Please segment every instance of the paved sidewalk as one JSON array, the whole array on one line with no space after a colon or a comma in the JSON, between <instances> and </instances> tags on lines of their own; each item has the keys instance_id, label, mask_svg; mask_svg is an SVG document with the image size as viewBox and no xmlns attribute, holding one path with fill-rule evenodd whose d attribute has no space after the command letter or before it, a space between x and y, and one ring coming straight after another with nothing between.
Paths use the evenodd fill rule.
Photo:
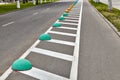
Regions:
<instances>
[{"instance_id":1,"label":"paved sidewalk","mask_svg":"<svg viewBox=\"0 0 120 80\"><path fill-rule=\"evenodd\" d=\"M81 36L80 54L79 67L79 79L77 80L120 80L120 39L117 35L104 20L95 10L88 2L88 0L84 0L83 9L82 23Z\"/></svg>"},{"instance_id":2,"label":"paved sidewalk","mask_svg":"<svg viewBox=\"0 0 120 80\"><path fill-rule=\"evenodd\" d=\"M120 9L120 0L112 0L113 7L119 9ZM102 2L108 4L108 0L99 0Z\"/></svg>"}]
</instances>

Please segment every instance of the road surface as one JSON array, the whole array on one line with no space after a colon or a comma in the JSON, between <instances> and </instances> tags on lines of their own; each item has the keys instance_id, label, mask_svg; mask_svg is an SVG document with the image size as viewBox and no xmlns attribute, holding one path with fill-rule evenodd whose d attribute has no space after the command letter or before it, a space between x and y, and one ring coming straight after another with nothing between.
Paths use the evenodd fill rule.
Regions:
<instances>
[{"instance_id":1,"label":"road surface","mask_svg":"<svg viewBox=\"0 0 120 80\"><path fill-rule=\"evenodd\" d=\"M120 62L119 64L120 58L120 39L116 34L110 27L103 19L103 18L98 15L98 14L94 9L88 2L87 0L84 0L83 13L82 23L81 38L80 52L79 69L79 79L77 80L119 80L120 78Z\"/></svg>"},{"instance_id":2,"label":"road surface","mask_svg":"<svg viewBox=\"0 0 120 80\"><path fill-rule=\"evenodd\" d=\"M83 11L81 29L81 35L80 40L81 40L80 44L79 61L78 80L119 80L120 78L120 63L119 65L120 57L120 53L119 55L120 49L120 39L118 36L112 29L104 20L94 9L88 2L87 0L84 0L83 5ZM61 2L59 3L54 3L38 7L28 9L21 11L15 12L8 14L5 16L0 16L0 23L1 27L0 32L0 44L3 46L0 46L1 51L0 58L1 63L0 66L0 70L1 74L10 66L12 62L20 56L35 42L39 35L39 34L44 32L49 28L51 24L57 20L57 19L63 12L71 3L72 2ZM33 65L39 68L50 71L65 77L69 78L69 73L71 62L57 59L42 55L32 53L26 58L32 61ZM71 51L72 51L73 47L68 47L66 46L58 48L58 47L63 45L56 45L49 43L50 42L46 43L43 42L36 47L39 48L48 49L52 50L54 47L55 51L57 51L72 55ZM17 72L13 72L7 79L8 80L39 80ZM58 36L54 35L55 36L62 39L63 40L74 41L74 39L69 37ZM76 33L73 31L68 31L68 33ZM67 30L61 30L61 32L67 32ZM58 31L61 29L57 30L57 29L54 31ZM52 4L56 4L56 6L54 5ZM43 62L45 63L40 63Z\"/></svg>"}]
</instances>

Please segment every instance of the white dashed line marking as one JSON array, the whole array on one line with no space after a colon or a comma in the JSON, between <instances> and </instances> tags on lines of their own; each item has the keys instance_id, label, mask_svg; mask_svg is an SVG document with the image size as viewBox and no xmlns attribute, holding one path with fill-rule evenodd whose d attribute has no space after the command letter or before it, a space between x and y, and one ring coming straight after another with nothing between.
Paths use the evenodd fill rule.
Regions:
<instances>
[{"instance_id":1,"label":"white dashed line marking","mask_svg":"<svg viewBox=\"0 0 120 80\"><path fill-rule=\"evenodd\" d=\"M37 15L38 13L39 12L35 12L34 14L33 12L33 15Z\"/></svg>"},{"instance_id":2,"label":"white dashed line marking","mask_svg":"<svg viewBox=\"0 0 120 80\"><path fill-rule=\"evenodd\" d=\"M14 23L14 21L7 23L1 26L4 27L5 27L9 25Z\"/></svg>"}]
</instances>

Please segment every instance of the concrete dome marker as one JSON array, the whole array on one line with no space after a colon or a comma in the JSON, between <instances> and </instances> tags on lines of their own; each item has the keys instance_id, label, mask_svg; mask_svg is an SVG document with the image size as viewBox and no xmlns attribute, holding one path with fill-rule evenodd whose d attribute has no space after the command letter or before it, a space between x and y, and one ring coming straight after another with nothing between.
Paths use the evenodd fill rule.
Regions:
<instances>
[{"instance_id":1,"label":"concrete dome marker","mask_svg":"<svg viewBox=\"0 0 120 80\"><path fill-rule=\"evenodd\" d=\"M51 36L48 34L42 34L39 36L39 40L43 41L47 40L51 40Z\"/></svg>"},{"instance_id":2,"label":"concrete dome marker","mask_svg":"<svg viewBox=\"0 0 120 80\"><path fill-rule=\"evenodd\" d=\"M69 13L64 12L63 15L64 17L69 15L67 14Z\"/></svg>"},{"instance_id":3,"label":"concrete dome marker","mask_svg":"<svg viewBox=\"0 0 120 80\"><path fill-rule=\"evenodd\" d=\"M61 23L55 23L51 26L56 27L60 27L61 25Z\"/></svg>"},{"instance_id":4,"label":"concrete dome marker","mask_svg":"<svg viewBox=\"0 0 120 80\"><path fill-rule=\"evenodd\" d=\"M61 20L65 20L66 19L62 16L57 19Z\"/></svg>"},{"instance_id":5,"label":"concrete dome marker","mask_svg":"<svg viewBox=\"0 0 120 80\"><path fill-rule=\"evenodd\" d=\"M75 5L77 4L77 1L76 1L72 4Z\"/></svg>"},{"instance_id":6,"label":"concrete dome marker","mask_svg":"<svg viewBox=\"0 0 120 80\"><path fill-rule=\"evenodd\" d=\"M68 13L71 11L67 9L66 8L65 12Z\"/></svg>"},{"instance_id":7,"label":"concrete dome marker","mask_svg":"<svg viewBox=\"0 0 120 80\"><path fill-rule=\"evenodd\" d=\"M17 59L17 60L13 62L12 67L13 70L18 71L24 71L29 70L33 67L32 66L31 62L26 59Z\"/></svg>"}]
</instances>

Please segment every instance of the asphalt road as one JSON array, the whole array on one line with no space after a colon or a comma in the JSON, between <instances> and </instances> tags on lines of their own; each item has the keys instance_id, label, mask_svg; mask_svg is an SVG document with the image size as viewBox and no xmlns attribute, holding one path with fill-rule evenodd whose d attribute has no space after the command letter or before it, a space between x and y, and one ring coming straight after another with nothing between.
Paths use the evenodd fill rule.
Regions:
<instances>
[{"instance_id":1,"label":"asphalt road","mask_svg":"<svg viewBox=\"0 0 120 80\"><path fill-rule=\"evenodd\" d=\"M117 35L103 19L103 18L98 15L98 14L94 9L88 2L87 0L84 0L83 13L82 23L81 36L80 54L79 67L79 79L77 80L119 80L120 78L120 39Z\"/></svg>"},{"instance_id":2,"label":"asphalt road","mask_svg":"<svg viewBox=\"0 0 120 80\"><path fill-rule=\"evenodd\" d=\"M120 45L120 39L118 36L103 19L103 18L99 16L97 12L94 9L88 2L87 0L84 0L83 6L83 10L81 30L81 37L79 63L78 80L119 80L120 78L120 63L119 65L120 57L120 53L119 55L120 49L119 50ZM0 44L3 46L0 46L0 52L1 50L0 59L1 62L0 67L0 72L1 74L9 67L11 63L21 55L35 42L39 35L40 34L46 31L50 26L61 14L68 6L72 2L68 2L64 3L62 2L58 3L54 3L57 4L54 8L55 5L51 4L48 4L48 6L40 6L33 8L28 9L21 11L14 12L2 17L4 17L8 19L1 22L2 18L0 17L1 21L0 26L1 24L0 35ZM33 62L31 63L36 67L45 70L47 70L56 74L69 78L69 73L71 63L69 61L65 61L54 58L36 54L32 53L26 58ZM50 43L42 42L36 47L40 47L44 49L50 49L54 48L55 50L59 52L63 52L67 54L72 55L71 50L72 52L72 48L70 47L62 46L64 47L58 48L58 47L63 45L56 45ZM38 80L31 77L17 72L13 72L9 77L7 80L34 80ZM74 41L74 39L65 37L60 38L62 39L66 39L72 41ZM9 26L1 26L9 22L11 22ZM10 16L15 16L15 13L17 18ZM24 13L26 15L21 15ZM42 63L40 62L45 62L46 63ZM12 22L10 21L14 21L14 23ZM58 36L57 34L55 38ZM57 66L57 71L56 69Z\"/></svg>"},{"instance_id":3,"label":"asphalt road","mask_svg":"<svg viewBox=\"0 0 120 80\"><path fill-rule=\"evenodd\" d=\"M43 6L38 6L31 8L23 10L12 12L4 15L0 15L0 48L0 75L1 75L7 70L14 60L20 57L33 43L37 40L38 36L46 31L57 19L63 12L72 2L68 1L69 2L62 2L63 1L59 2L53 3L42 5Z\"/></svg>"}]
</instances>

